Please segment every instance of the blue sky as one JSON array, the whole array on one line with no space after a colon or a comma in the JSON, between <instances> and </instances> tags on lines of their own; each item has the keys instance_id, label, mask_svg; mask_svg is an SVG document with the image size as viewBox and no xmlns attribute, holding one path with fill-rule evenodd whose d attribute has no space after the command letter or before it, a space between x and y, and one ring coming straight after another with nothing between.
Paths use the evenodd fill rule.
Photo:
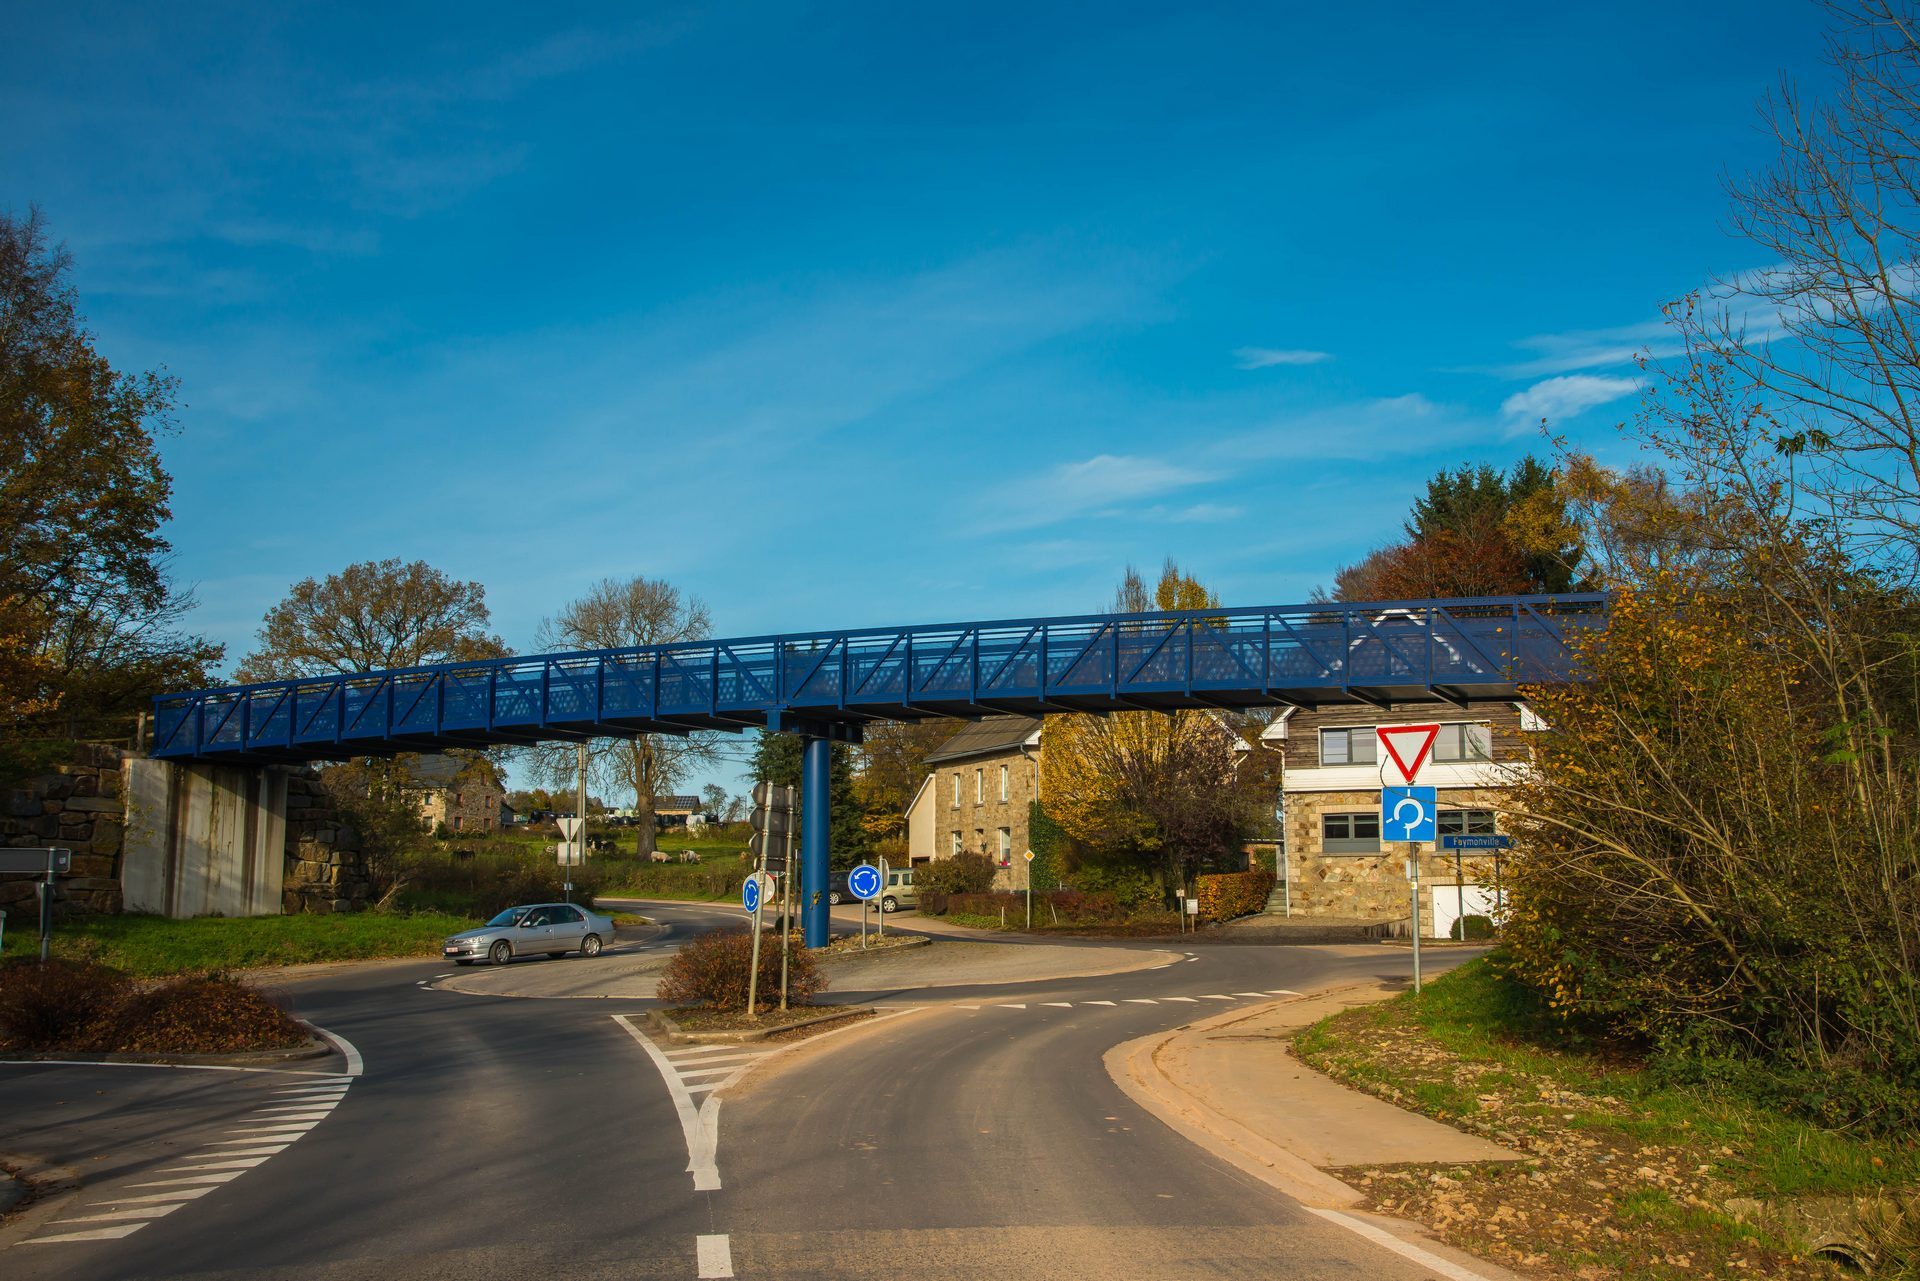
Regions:
<instances>
[{"instance_id":1,"label":"blue sky","mask_svg":"<svg viewBox=\"0 0 1920 1281\"><path fill-rule=\"evenodd\" d=\"M12 5L0 59L0 208L38 204L74 253L86 311L117 365L168 367L183 383L182 430L163 451L176 480L177 571L199 594L194 626L243 654L261 615L293 581L375 556L417 557L486 585L499 632L524 649L542 617L600 576L662 576L707 599L722 635L1091 610L1107 600L1123 566L1175 557L1234 605L1293 602L1394 532L1427 474L1464 461L1507 463L1538 444L1539 418L1612 459L1633 457L1613 429L1632 409L1633 350L1660 342L1659 305L1714 276L1763 265L1727 234L1722 178L1766 162L1755 102L1784 73L1821 84L1814 5L992 5L462 6L456 25L426 7Z\"/></svg>"}]
</instances>

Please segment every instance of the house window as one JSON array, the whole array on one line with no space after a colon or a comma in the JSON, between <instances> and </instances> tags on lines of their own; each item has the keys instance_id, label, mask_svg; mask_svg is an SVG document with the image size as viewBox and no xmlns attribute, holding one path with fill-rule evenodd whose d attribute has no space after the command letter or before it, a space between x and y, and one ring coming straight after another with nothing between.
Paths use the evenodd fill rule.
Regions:
<instances>
[{"instance_id":1,"label":"house window","mask_svg":"<svg viewBox=\"0 0 1920 1281\"><path fill-rule=\"evenodd\" d=\"M1358 812L1326 814L1322 816L1323 851L1327 853L1378 853L1380 845L1379 811Z\"/></svg>"},{"instance_id":2,"label":"house window","mask_svg":"<svg viewBox=\"0 0 1920 1281\"><path fill-rule=\"evenodd\" d=\"M1009 801L1009 767L1003 764L999 768L998 774L999 788L999 799L1002 803Z\"/></svg>"},{"instance_id":3,"label":"house window","mask_svg":"<svg viewBox=\"0 0 1920 1281\"><path fill-rule=\"evenodd\" d=\"M1376 731L1372 726L1325 729L1320 730L1320 763L1324 766L1358 764L1371 764L1376 762Z\"/></svg>"},{"instance_id":4,"label":"house window","mask_svg":"<svg viewBox=\"0 0 1920 1281\"><path fill-rule=\"evenodd\" d=\"M1440 810L1436 816L1436 830L1439 835L1496 835L1495 813L1490 810L1474 809L1470 810Z\"/></svg>"},{"instance_id":5,"label":"house window","mask_svg":"<svg viewBox=\"0 0 1920 1281\"><path fill-rule=\"evenodd\" d=\"M1010 865L1011 859L1011 836L1009 828L1002 827L997 830L999 860L1002 865Z\"/></svg>"},{"instance_id":6,"label":"house window","mask_svg":"<svg viewBox=\"0 0 1920 1281\"><path fill-rule=\"evenodd\" d=\"M1433 759L1438 762L1486 761L1491 759L1491 739L1490 728L1487 724L1467 723L1451 723L1441 725L1433 747Z\"/></svg>"},{"instance_id":7,"label":"house window","mask_svg":"<svg viewBox=\"0 0 1920 1281\"><path fill-rule=\"evenodd\" d=\"M952 776L951 806L956 807L960 806L961 780L960 772L956 771Z\"/></svg>"},{"instance_id":8,"label":"house window","mask_svg":"<svg viewBox=\"0 0 1920 1281\"><path fill-rule=\"evenodd\" d=\"M984 802L984 769L975 769L975 804L978 805Z\"/></svg>"},{"instance_id":9,"label":"house window","mask_svg":"<svg viewBox=\"0 0 1920 1281\"><path fill-rule=\"evenodd\" d=\"M457 831L463 829L464 821L462 816L456 815L453 819L453 829Z\"/></svg>"},{"instance_id":10,"label":"house window","mask_svg":"<svg viewBox=\"0 0 1920 1281\"><path fill-rule=\"evenodd\" d=\"M960 831L956 830L950 833L950 854L956 856L963 852L962 837Z\"/></svg>"}]
</instances>

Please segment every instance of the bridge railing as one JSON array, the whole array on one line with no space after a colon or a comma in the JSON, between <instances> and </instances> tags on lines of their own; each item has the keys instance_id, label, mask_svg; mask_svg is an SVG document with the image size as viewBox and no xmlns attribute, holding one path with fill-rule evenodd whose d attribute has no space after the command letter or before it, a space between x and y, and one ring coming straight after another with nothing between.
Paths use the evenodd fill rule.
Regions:
<instances>
[{"instance_id":1,"label":"bridge railing","mask_svg":"<svg viewBox=\"0 0 1920 1281\"><path fill-rule=\"evenodd\" d=\"M998 621L761 637L499 659L389 671L312 677L162 696L155 700L156 757L341 756L599 734L751 725L789 714L826 721L1031 711L1332 701L1361 695L1494 697L1522 682L1562 680L1572 674L1571 633L1605 623L1604 595L1311 605Z\"/></svg>"}]
</instances>

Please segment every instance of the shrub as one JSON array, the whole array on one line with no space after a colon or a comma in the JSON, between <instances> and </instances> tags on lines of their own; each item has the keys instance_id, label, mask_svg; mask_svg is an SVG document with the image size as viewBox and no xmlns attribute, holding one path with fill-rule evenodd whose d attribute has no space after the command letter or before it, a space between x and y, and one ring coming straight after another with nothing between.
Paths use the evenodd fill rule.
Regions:
<instances>
[{"instance_id":1,"label":"shrub","mask_svg":"<svg viewBox=\"0 0 1920 1281\"><path fill-rule=\"evenodd\" d=\"M1201 875L1195 879L1195 896L1199 901L1199 917L1208 921L1228 920L1263 910L1276 881L1274 874L1263 871Z\"/></svg>"},{"instance_id":2,"label":"shrub","mask_svg":"<svg viewBox=\"0 0 1920 1281\"><path fill-rule=\"evenodd\" d=\"M922 915L944 916L949 912L950 896L945 891L921 888L919 893L918 910ZM918 879L916 875L916 886L918 889Z\"/></svg>"},{"instance_id":3,"label":"shrub","mask_svg":"<svg viewBox=\"0 0 1920 1281\"><path fill-rule=\"evenodd\" d=\"M289 1047L302 1043L306 1034L299 1024L257 990L223 975L194 976L143 988L121 972L95 964L51 960L46 966L22 961L0 967L0 1040L13 1049L178 1054L216 1053Z\"/></svg>"},{"instance_id":4,"label":"shrub","mask_svg":"<svg viewBox=\"0 0 1920 1281\"><path fill-rule=\"evenodd\" d=\"M1068 879L1073 888L1090 893L1110 893L1128 913L1144 909L1162 907L1165 895L1159 883L1143 868L1087 864L1076 869Z\"/></svg>"},{"instance_id":5,"label":"shrub","mask_svg":"<svg viewBox=\"0 0 1920 1281\"><path fill-rule=\"evenodd\" d=\"M661 1000L680 1005L698 1005L724 1011L745 1011L752 969L752 933L741 930L720 930L700 936L682 948L669 965L656 993ZM789 954L789 1004L806 1004L829 985L814 959L796 938ZM760 1009L778 1005L782 958L777 935L762 938L757 1002Z\"/></svg>"},{"instance_id":6,"label":"shrub","mask_svg":"<svg viewBox=\"0 0 1920 1281\"><path fill-rule=\"evenodd\" d=\"M1455 921L1450 929L1450 937L1456 940L1484 940L1494 937L1495 929L1492 920L1484 915L1470 914Z\"/></svg>"},{"instance_id":7,"label":"shrub","mask_svg":"<svg viewBox=\"0 0 1920 1281\"><path fill-rule=\"evenodd\" d=\"M91 1037L97 1025L110 1018L130 992L130 979L116 970L88 962L55 960L42 965L33 960L19 960L0 965L0 1034L12 1048L31 1050L77 1048Z\"/></svg>"},{"instance_id":8,"label":"shrub","mask_svg":"<svg viewBox=\"0 0 1920 1281\"><path fill-rule=\"evenodd\" d=\"M257 990L221 974L177 979L131 994L97 1035L99 1048L138 1053L214 1053L297 1046L307 1038L303 1027Z\"/></svg>"},{"instance_id":9,"label":"shrub","mask_svg":"<svg viewBox=\"0 0 1920 1281\"><path fill-rule=\"evenodd\" d=\"M969 894L982 893L991 889L996 871L994 863L984 854L963 852L947 858L934 860L915 869L915 886L923 897L928 889L947 894Z\"/></svg>"}]
</instances>

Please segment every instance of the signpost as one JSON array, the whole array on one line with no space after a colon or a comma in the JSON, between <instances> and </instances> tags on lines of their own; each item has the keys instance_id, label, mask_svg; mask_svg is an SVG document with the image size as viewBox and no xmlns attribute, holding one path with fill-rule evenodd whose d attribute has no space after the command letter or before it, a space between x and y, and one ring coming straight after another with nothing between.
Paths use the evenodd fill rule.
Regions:
<instances>
[{"instance_id":1,"label":"signpost","mask_svg":"<svg viewBox=\"0 0 1920 1281\"><path fill-rule=\"evenodd\" d=\"M870 864L861 863L848 872L848 891L862 901L862 948L866 946L867 907L871 900L879 896L884 885L884 878L879 869Z\"/></svg>"},{"instance_id":2,"label":"signpost","mask_svg":"<svg viewBox=\"0 0 1920 1281\"><path fill-rule=\"evenodd\" d=\"M562 841L557 847L558 862L563 866L581 866L585 861L584 838L585 821L578 817L564 817L556 820Z\"/></svg>"},{"instance_id":3,"label":"signpost","mask_svg":"<svg viewBox=\"0 0 1920 1281\"><path fill-rule=\"evenodd\" d=\"M1025 865L1026 915L1026 928L1029 932L1032 927L1032 899L1031 868L1035 855L1033 849L1029 848L1024 853L1023 857Z\"/></svg>"},{"instance_id":4,"label":"signpost","mask_svg":"<svg viewBox=\"0 0 1920 1281\"><path fill-rule=\"evenodd\" d=\"M762 778L753 788L753 835L747 838L747 847L755 859L755 869L739 891L739 899L753 915L753 972L747 976L747 1018L760 1018L760 912L774 891L774 880L765 872L769 846L783 834L790 854L793 843L793 787L777 787ZM780 910L780 1009L787 1007L787 915ZM787 872L787 858L780 856L781 872Z\"/></svg>"},{"instance_id":5,"label":"signpost","mask_svg":"<svg viewBox=\"0 0 1920 1281\"><path fill-rule=\"evenodd\" d=\"M1437 840L1437 788L1415 785L1420 772L1429 759L1441 726L1436 723L1378 727L1376 734L1382 750L1382 786L1380 824L1383 841L1398 829L1397 839L1408 843L1406 873L1410 887L1413 984L1416 992L1421 990L1420 938L1422 925L1419 890L1420 843ZM1405 786L1386 785L1385 776L1389 762L1398 772Z\"/></svg>"},{"instance_id":6,"label":"signpost","mask_svg":"<svg viewBox=\"0 0 1920 1281\"><path fill-rule=\"evenodd\" d=\"M71 871L71 850L65 847L0 849L0 872L39 874L44 878L39 886L40 961L44 963L49 959L54 895L53 876Z\"/></svg>"},{"instance_id":7,"label":"signpost","mask_svg":"<svg viewBox=\"0 0 1920 1281\"><path fill-rule=\"evenodd\" d=\"M1466 834L1450 834L1440 837L1440 848L1454 850L1456 859L1456 887L1457 899L1456 918L1462 942L1466 940L1464 897L1464 881L1463 850L1490 850L1495 852L1495 893L1497 906L1499 891L1499 853L1511 847L1511 838L1503 835Z\"/></svg>"}]
</instances>

